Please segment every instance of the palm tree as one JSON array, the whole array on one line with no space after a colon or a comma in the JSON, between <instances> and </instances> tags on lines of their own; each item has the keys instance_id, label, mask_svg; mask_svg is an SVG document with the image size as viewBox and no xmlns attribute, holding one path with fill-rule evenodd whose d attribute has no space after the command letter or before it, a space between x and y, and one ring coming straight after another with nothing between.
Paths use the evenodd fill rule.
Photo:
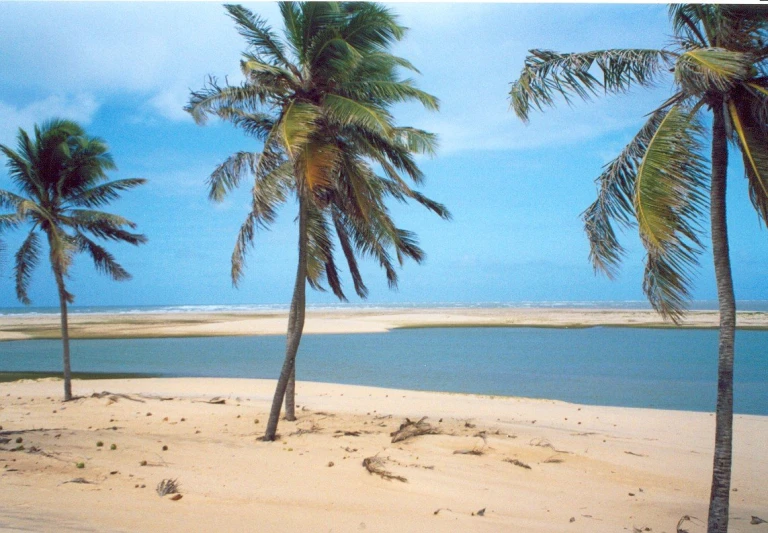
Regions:
<instances>
[{"instance_id":1,"label":"palm tree","mask_svg":"<svg viewBox=\"0 0 768 533\"><path fill-rule=\"evenodd\" d=\"M424 178L414 159L414 154L434 154L435 136L419 129L396 126L388 109L395 103L414 100L435 111L439 104L434 97L416 88L411 80L399 78L398 67L417 71L407 60L391 55L388 49L406 33L390 11L375 3L282 2L280 8L285 28L282 39L259 17L239 5L225 6L249 46L240 64L246 81L238 86L219 86L213 78L202 91L192 93L187 109L199 124L212 114L229 121L264 143L260 153L237 152L214 170L209 180L211 200L219 201L247 175L253 175L252 208L238 236L232 258L231 278L236 286L242 277L246 252L253 243L256 229L274 222L278 205L294 196L298 205L299 251L295 285L289 315L285 359L276 388L264 440L274 440L283 399L286 404L286 419L294 420L295 360L304 325L306 284L323 291L326 284L341 301L346 300L336 262L335 240L341 248L356 292L363 299L369 293L359 272L357 256L373 258L384 270L390 287L396 287L398 276L393 264L393 255L400 264L408 257L420 263L424 256L413 233L396 227L384 202L388 196L400 201L415 200L445 219L450 216L445 207L408 186L403 176L420 185Z\"/></svg>"},{"instance_id":2,"label":"palm tree","mask_svg":"<svg viewBox=\"0 0 768 533\"><path fill-rule=\"evenodd\" d=\"M725 198L728 140L742 153L750 190L750 197L763 222L768 222L768 48L765 43L768 18L762 6L675 5L668 9L675 33L674 48L659 50L611 50L566 54L532 49L519 78L509 91L515 113L526 122L532 106L538 109L554 105L556 95L568 101L575 95L587 100L599 92L625 92L634 84L649 86L663 73L674 72L674 94L649 116L647 122L616 159L607 165L598 179L598 199L582 214L591 247L590 258L596 270L613 277L624 253L612 224L628 227L636 223L647 254L643 288L655 310L676 322L683 316L690 297L691 272L702 249L700 221L709 198L711 235L720 313L718 379L714 464L708 524L708 533L727 532L732 450L734 332L736 311L728 247ZM712 115L710 173L707 177L705 111Z\"/></svg>"},{"instance_id":3,"label":"palm tree","mask_svg":"<svg viewBox=\"0 0 768 533\"><path fill-rule=\"evenodd\" d=\"M135 224L120 216L94 210L119 197L121 192L144 183L144 179L126 179L107 182L106 171L116 169L106 144L98 138L88 137L79 125L71 121L55 119L34 128L34 140L23 130L19 129L17 151L0 144L0 150L6 156L9 174L20 194L0 189L0 209L12 209L10 213L0 214L0 231L31 225L28 234L15 255L15 283L18 300L28 306L31 302L27 293L33 270L40 260L43 249L40 242L40 232L47 238L50 263L57 286L60 304L63 353L64 401L72 400L67 304L74 302L74 295L67 291L65 282L74 254L83 252L91 257L97 270L118 281L130 279L130 275L115 260L111 253L87 236L137 245L147 241L143 235L129 232L124 228L135 229Z\"/></svg>"}]
</instances>

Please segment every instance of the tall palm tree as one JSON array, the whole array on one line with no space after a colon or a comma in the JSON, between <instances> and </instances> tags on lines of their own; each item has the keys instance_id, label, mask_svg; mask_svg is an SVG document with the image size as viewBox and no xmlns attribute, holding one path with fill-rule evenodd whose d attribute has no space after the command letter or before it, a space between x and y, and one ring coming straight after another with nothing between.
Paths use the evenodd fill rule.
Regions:
<instances>
[{"instance_id":1,"label":"tall palm tree","mask_svg":"<svg viewBox=\"0 0 768 533\"><path fill-rule=\"evenodd\" d=\"M74 302L74 295L67 291L65 282L74 254L83 252L90 256L97 270L118 281L130 279L130 275L115 260L111 253L94 241L92 237L137 245L147 241L143 235L129 232L124 228L135 229L135 224L120 216L94 210L119 197L121 192L144 183L144 179L107 180L106 172L116 168L107 146L101 139L88 137L79 125L67 120L54 119L34 128L34 140L23 129L19 129L17 151L0 144L0 150L6 157L9 174L19 193L0 189L0 209L11 209L10 213L0 214L0 231L31 225L28 234L15 255L15 283L18 300L28 306L31 302L27 293L32 273L43 252L40 240L41 232L48 242L50 264L55 278L60 303L63 358L64 400L72 399L67 304Z\"/></svg>"},{"instance_id":2,"label":"tall palm tree","mask_svg":"<svg viewBox=\"0 0 768 533\"><path fill-rule=\"evenodd\" d=\"M321 291L327 285L340 300L346 300L336 262L335 240L341 247L356 293L364 299L368 292L358 269L357 256L374 258L385 271L390 288L398 283L392 255L401 263L408 257L420 263L424 256L413 233L396 227L384 202L389 196L401 201L415 200L445 219L450 216L445 207L408 186L405 176L418 185L424 180L413 154L433 154L436 142L432 134L410 127L396 127L389 109L395 103L415 100L432 111L438 108L437 100L398 75L398 68L417 70L406 60L389 54L389 47L406 33L389 10L375 3L283 2L279 4L285 28L281 39L262 19L239 5L225 6L249 46L240 64L246 81L238 86L219 86L213 78L202 91L192 93L187 109L200 124L211 114L230 121L264 143L260 153L238 152L215 169L210 178L210 198L218 202L247 175L253 175L252 208L240 231L232 257L232 280L236 286L242 277L246 251L253 243L256 228L273 223L278 205L294 196L298 205L299 251L295 285L289 315L285 360L277 383L264 440L274 440L283 399L286 404L286 419L295 419L294 403L295 361L304 325L306 284Z\"/></svg>"},{"instance_id":3,"label":"tall palm tree","mask_svg":"<svg viewBox=\"0 0 768 533\"><path fill-rule=\"evenodd\" d=\"M568 101L575 95L586 100L600 92L625 92L634 84L649 86L662 74L673 71L674 94L650 115L644 126L616 159L607 165L598 179L598 199L582 214L591 247L590 258L595 268L613 278L624 252L612 224L628 227L636 223L647 254L643 288L653 307L676 322L682 317L690 298L691 274L702 248L700 223L709 197L711 235L720 313L718 377L714 463L708 525L708 533L727 532L732 453L734 333L736 312L728 247L725 198L728 140L742 153L751 199L761 219L768 224L768 49L766 42L768 12L759 6L677 5L668 8L675 34L674 47L661 50L604 50L595 52L562 54L543 50L531 50L519 79L513 84L510 95L515 113L526 122L531 109L553 106L558 95ZM704 113L712 113L712 126L709 138L703 120ZM710 171L708 180L705 142L711 142Z\"/></svg>"}]
</instances>

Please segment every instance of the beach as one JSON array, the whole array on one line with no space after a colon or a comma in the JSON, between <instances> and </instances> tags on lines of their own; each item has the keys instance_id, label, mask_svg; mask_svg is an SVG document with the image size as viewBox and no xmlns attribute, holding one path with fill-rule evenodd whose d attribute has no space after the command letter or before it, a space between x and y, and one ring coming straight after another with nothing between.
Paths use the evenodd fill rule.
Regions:
<instances>
[{"instance_id":1,"label":"beach","mask_svg":"<svg viewBox=\"0 0 768 533\"><path fill-rule=\"evenodd\" d=\"M281 421L277 442L260 442L274 385L272 380L164 379L74 381L75 401L61 403L61 381L43 380L0 384L2 430L0 528L5 530L64 531L458 531L585 532L648 531L673 533L683 515L693 517L681 526L691 532L704 531L710 479L714 417L708 413L585 406L555 401L422 392L305 382L298 382L297 422ZM751 515L764 516L768 494L765 443L768 438L768 417L736 415L730 531L760 531L750 523ZM408 419L416 422L424 416L435 432L394 443L390 434ZM177 479L181 500L158 495L155 488L163 479ZM364 459L373 457L375 466L395 478L387 480L363 467Z\"/></svg>"},{"instance_id":2,"label":"beach","mask_svg":"<svg viewBox=\"0 0 768 533\"><path fill-rule=\"evenodd\" d=\"M327 310L308 310L304 332L310 334L335 333L364 333L383 332L399 328L430 327L466 327L471 326L498 327L532 326L539 327L583 327L606 326L643 327L671 327L673 322L665 321L654 310L618 309L519 308L385 308L372 310L356 308ZM71 338L134 338L212 336L261 335L286 334L287 312L266 311L255 313L210 312L168 313L74 313L69 315L69 329ZM31 315L0 315L0 340L20 340L38 338L58 338L60 334L60 320L57 314ZM681 324L684 328L717 328L719 314L715 311L690 311ZM741 311L737 317L737 326L746 329L768 329L768 311Z\"/></svg>"},{"instance_id":3,"label":"beach","mask_svg":"<svg viewBox=\"0 0 768 533\"><path fill-rule=\"evenodd\" d=\"M67 531L435 531L586 532L646 531L676 533L678 523L690 533L705 532L712 463L715 416L707 412L582 405L554 400L410 390L301 381L297 385L297 422L280 421L277 442L261 442L275 385L271 379L181 378L74 380L75 401L62 403L62 382L56 378L0 383L0 473L3 487L0 502L0 530ZM532 326L571 328L598 326L668 327L653 311L558 309L439 309L315 310L308 314L306 333L363 333L415 327ZM134 338L284 334L285 313L71 314L74 338ZM768 439L768 416L738 414L735 418L734 457L730 532L760 531L750 523L752 515L765 518L768 493L765 443ZM0 339L57 338L57 315L1 316ZM715 328L718 314L710 311L691 312L684 325L695 328ZM394 443L392 434L409 421L428 425L428 433ZM768 324L764 311L739 315L739 326L763 330ZM180 499L159 495L156 488L164 480L177 480Z\"/></svg>"}]
</instances>

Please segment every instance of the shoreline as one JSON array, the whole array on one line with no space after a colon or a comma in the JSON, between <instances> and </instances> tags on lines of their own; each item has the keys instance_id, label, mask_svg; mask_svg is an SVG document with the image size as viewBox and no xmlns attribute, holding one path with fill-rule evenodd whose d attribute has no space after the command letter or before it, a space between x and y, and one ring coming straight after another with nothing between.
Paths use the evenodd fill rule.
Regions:
<instances>
[{"instance_id":1,"label":"shoreline","mask_svg":"<svg viewBox=\"0 0 768 533\"><path fill-rule=\"evenodd\" d=\"M78 399L63 404L60 380L0 383L2 422L0 452L0 476L6 489L0 509L4 527L69 531L246 530L258 522L260 530L345 531L457 531L500 531L602 533L629 530L673 531L680 516L706 516L711 468L714 418L710 413L580 405L560 401L427 392L299 381L297 385L297 422L280 421L280 439L272 443L261 442L275 380L202 378L150 378L72 382ZM733 532L750 531L750 516L762 516L768 496L768 467L760 443L768 439L768 416L736 415L732 509ZM438 432L392 444L390 435L407 418L414 421L424 417ZM154 487L163 479L178 479L182 498L174 502L155 493ZM367 471L362 462L374 456L388 473L406 480L384 479ZM698 533L698 525L687 523L685 528ZM217 396L224 404L208 403Z\"/></svg>"},{"instance_id":2,"label":"shoreline","mask_svg":"<svg viewBox=\"0 0 768 533\"><path fill-rule=\"evenodd\" d=\"M304 334L334 334L377 333L400 329L453 327L518 327L573 328L604 327L717 329L719 315L718 311L691 311L679 325L664 321L655 311L618 309L512 308L394 308L390 309L349 309L308 311ZM75 339L96 339L284 335L287 324L287 312L266 311L257 313L210 312L156 313L70 314L70 338ZM60 338L60 327L58 315L8 315L0 317L0 341ZM768 311L742 311L737 313L737 328L747 330L768 330Z\"/></svg>"}]
</instances>

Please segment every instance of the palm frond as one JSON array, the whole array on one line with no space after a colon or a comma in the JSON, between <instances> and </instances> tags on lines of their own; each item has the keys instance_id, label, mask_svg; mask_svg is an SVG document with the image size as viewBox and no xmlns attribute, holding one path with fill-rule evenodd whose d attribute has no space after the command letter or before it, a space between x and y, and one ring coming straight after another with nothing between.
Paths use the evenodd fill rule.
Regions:
<instances>
[{"instance_id":1,"label":"palm frond","mask_svg":"<svg viewBox=\"0 0 768 533\"><path fill-rule=\"evenodd\" d=\"M27 294L32 272L39 262L39 256L41 251L37 232L33 229L28 235L20 247L15 255L15 282L16 294L19 301L25 305L29 305L32 303Z\"/></svg>"},{"instance_id":2,"label":"palm frond","mask_svg":"<svg viewBox=\"0 0 768 533\"><path fill-rule=\"evenodd\" d=\"M541 111L545 107L552 107L555 103L555 96L562 96L569 105L574 95L586 101L601 91L612 93L626 92L634 84L648 86L652 85L657 75L673 56L671 52L660 50L632 49L628 50L606 50L583 53L575 53L563 54L546 50L531 50L518 80L513 83L510 93L512 107L518 117L527 122L531 108L535 108ZM602 74L601 79L594 74L595 68Z\"/></svg>"},{"instance_id":3,"label":"palm frond","mask_svg":"<svg viewBox=\"0 0 768 533\"><path fill-rule=\"evenodd\" d=\"M262 18L240 5L225 4L225 7L230 17L236 22L240 35L244 37L253 50L275 64L286 67L292 64L288 59L283 45L268 25L265 19Z\"/></svg>"},{"instance_id":4,"label":"palm frond","mask_svg":"<svg viewBox=\"0 0 768 533\"><path fill-rule=\"evenodd\" d=\"M384 109L379 107L334 94L326 94L323 103L323 109L327 117L341 126L354 125L367 130L388 136L392 133L391 116Z\"/></svg>"},{"instance_id":5,"label":"palm frond","mask_svg":"<svg viewBox=\"0 0 768 533\"><path fill-rule=\"evenodd\" d=\"M134 233L124 230L123 227L127 227L131 229L136 229L136 224L129 220L121 216L98 211L86 210L70 210L67 217L62 217L62 222L73 227L79 232L87 231L98 238L120 242L124 242L136 246L147 242L147 238L142 234Z\"/></svg>"},{"instance_id":6,"label":"palm frond","mask_svg":"<svg viewBox=\"0 0 768 533\"><path fill-rule=\"evenodd\" d=\"M247 152L236 152L215 168L207 181L209 191L208 196L210 200L217 202L223 201L226 196L230 191L238 186L247 173L255 174L255 169L262 154Z\"/></svg>"},{"instance_id":7,"label":"palm frond","mask_svg":"<svg viewBox=\"0 0 768 533\"><path fill-rule=\"evenodd\" d=\"M316 131L317 127L316 121L319 119L321 113L318 107L308 102L296 101L292 101L283 112L279 122L276 127L280 134L281 139L286 152L290 159L294 160L305 146L312 134Z\"/></svg>"},{"instance_id":8,"label":"palm frond","mask_svg":"<svg viewBox=\"0 0 768 533\"><path fill-rule=\"evenodd\" d=\"M346 260L355 290L359 297L365 299L368 295L368 290L363 281L347 231L337 210L332 210L332 217L337 236Z\"/></svg>"},{"instance_id":9,"label":"palm frond","mask_svg":"<svg viewBox=\"0 0 768 533\"><path fill-rule=\"evenodd\" d=\"M701 230L697 221L708 202L702 191L706 190L707 178L705 158L700 154L703 127L697 117L681 106L673 106L661 121L648 144L643 158L636 171L634 205L641 237L648 252L644 288L652 306L664 316L675 319L683 313L689 294L690 271L697 265L696 257L701 247L699 237Z\"/></svg>"},{"instance_id":10,"label":"palm frond","mask_svg":"<svg viewBox=\"0 0 768 533\"><path fill-rule=\"evenodd\" d=\"M77 232L73 238L75 243L78 247L78 251L86 253L90 256L97 270L109 276L116 281L122 281L131 279L131 275L120 265L116 261L112 254L80 232Z\"/></svg>"},{"instance_id":11,"label":"palm frond","mask_svg":"<svg viewBox=\"0 0 768 533\"><path fill-rule=\"evenodd\" d=\"M752 62L748 54L723 49L711 48L700 48L686 51L678 57L675 66L675 81L689 94L704 94L708 91L726 92L734 87L740 82L749 78L751 74Z\"/></svg>"},{"instance_id":12,"label":"palm frond","mask_svg":"<svg viewBox=\"0 0 768 533\"><path fill-rule=\"evenodd\" d=\"M74 206L91 207L101 207L120 197L120 193L146 183L146 180L141 178L130 178L128 179L116 180L88 188L66 198L66 202Z\"/></svg>"},{"instance_id":13,"label":"palm frond","mask_svg":"<svg viewBox=\"0 0 768 533\"><path fill-rule=\"evenodd\" d=\"M245 84L238 86L219 87L217 79L210 77L205 87L199 91L193 91L190 95L189 102L183 109L191 114L197 124L206 124L209 115L216 115L227 121L232 115L235 109L251 110L265 104L274 93L270 88L259 85Z\"/></svg>"},{"instance_id":14,"label":"palm frond","mask_svg":"<svg viewBox=\"0 0 768 533\"><path fill-rule=\"evenodd\" d=\"M737 94L737 98L728 101L728 109L733 126L738 138L738 142L743 158L746 175L749 182L749 192L751 201L764 223L768 226L768 134L765 130L765 126L761 127L752 111L753 107L749 94L744 91Z\"/></svg>"},{"instance_id":15,"label":"palm frond","mask_svg":"<svg viewBox=\"0 0 768 533\"><path fill-rule=\"evenodd\" d=\"M598 185L598 196L594 203L589 206L582 215L584 226L590 245L590 253L589 258L596 272L602 272L612 280L617 275L619 265L624 254L624 249L620 244L612 224L613 220L625 227L631 226L635 216L633 201L635 190L636 173L650 142L662 121L666 116L669 110L656 110L650 117L633 139L622 151L617 158L605 166L603 171L596 181Z\"/></svg>"}]
</instances>

